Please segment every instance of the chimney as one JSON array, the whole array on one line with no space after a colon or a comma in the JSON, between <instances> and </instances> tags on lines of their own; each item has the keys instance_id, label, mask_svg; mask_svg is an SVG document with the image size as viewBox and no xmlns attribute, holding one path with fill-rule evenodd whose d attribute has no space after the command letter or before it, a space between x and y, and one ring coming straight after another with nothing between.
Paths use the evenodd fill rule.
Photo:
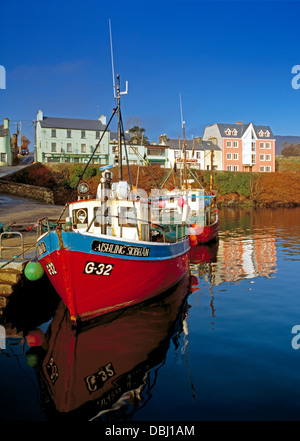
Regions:
<instances>
[{"instance_id":1,"label":"chimney","mask_svg":"<svg viewBox=\"0 0 300 441\"><path fill-rule=\"evenodd\" d=\"M159 138L159 145L167 145L168 139L166 134L162 135L160 135Z\"/></svg>"},{"instance_id":2,"label":"chimney","mask_svg":"<svg viewBox=\"0 0 300 441\"><path fill-rule=\"evenodd\" d=\"M43 114L42 110L39 110L37 114L37 121L43 121Z\"/></svg>"},{"instance_id":3,"label":"chimney","mask_svg":"<svg viewBox=\"0 0 300 441\"><path fill-rule=\"evenodd\" d=\"M244 124L240 121L237 121L236 124Z\"/></svg>"},{"instance_id":4,"label":"chimney","mask_svg":"<svg viewBox=\"0 0 300 441\"><path fill-rule=\"evenodd\" d=\"M8 118L4 118L4 129L9 129L9 122Z\"/></svg>"},{"instance_id":5,"label":"chimney","mask_svg":"<svg viewBox=\"0 0 300 441\"><path fill-rule=\"evenodd\" d=\"M100 122L104 125L106 125L106 116L102 115L101 116L99 119Z\"/></svg>"}]
</instances>

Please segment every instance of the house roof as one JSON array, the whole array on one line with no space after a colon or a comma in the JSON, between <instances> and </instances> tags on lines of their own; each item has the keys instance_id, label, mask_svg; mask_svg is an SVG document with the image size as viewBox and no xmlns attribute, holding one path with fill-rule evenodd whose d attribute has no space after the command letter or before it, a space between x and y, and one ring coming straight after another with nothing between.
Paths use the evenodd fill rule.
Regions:
<instances>
[{"instance_id":1,"label":"house roof","mask_svg":"<svg viewBox=\"0 0 300 441\"><path fill-rule=\"evenodd\" d=\"M116 132L110 132L110 141L113 142L117 142L118 140L118 133ZM125 133L125 141L128 142L130 141L131 137L128 133Z\"/></svg>"},{"instance_id":2,"label":"house roof","mask_svg":"<svg viewBox=\"0 0 300 441\"><path fill-rule=\"evenodd\" d=\"M186 150L194 150L192 149L199 151L212 150L216 151L217 150L221 150L219 146L215 144L211 141L207 141L201 140L199 143L199 139L195 138L194 140L186 140ZM183 140L180 140L180 147L179 144L179 140L177 139L171 139L167 138L169 139L167 140L169 148L176 150L176 149L180 150L183 146Z\"/></svg>"},{"instance_id":3,"label":"house roof","mask_svg":"<svg viewBox=\"0 0 300 441\"><path fill-rule=\"evenodd\" d=\"M247 124L239 123L217 123L221 136L225 138L230 138L234 137L241 138L244 134L248 128L251 123L245 123ZM271 139L275 139L275 137L272 132L270 126L256 125L252 124L255 131L257 138L262 139L266 138ZM229 129L232 133L232 131L236 130L236 134L234 135L231 133L225 133ZM270 135L268 137L264 134L268 131Z\"/></svg>"},{"instance_id":4,"label":"house roof","mask_svg":"<svg viewBox=\"0 0 300 441\"><path fill-rule=\"evenodd\" d=\"M77 119L69 118L45 117L40 122L42 128L72 129L75 130L88 130L99 131L97 130L103 131L106 126L98 120Z\"/></svg>"}]
</instances>

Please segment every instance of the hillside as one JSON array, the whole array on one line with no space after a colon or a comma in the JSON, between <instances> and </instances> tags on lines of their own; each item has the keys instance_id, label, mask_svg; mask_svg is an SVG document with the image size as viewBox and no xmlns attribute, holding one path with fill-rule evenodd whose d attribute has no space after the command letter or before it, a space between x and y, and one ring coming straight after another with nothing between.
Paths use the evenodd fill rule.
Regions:
<instances>
[{"instance_id":1,"label":"hillside","mask_svg":"<svg viewBox=\"0 0 300 441\"><path fill-rule=\"evenodd\" d=\"M218 172L214 172L214 185L217 195L217 201L219 205L234 205L273 206L291 206L300 205L300 168L298 162L293 163L295 168L289 168L288 162L282 162L277 173L268 173ZM84 165L54 164L44 164L36 163L7 177L10 181L45 187L52 189L54 194L55 204L62 205L66 203L78 181L78 177L83 169ZM144 190L150 195L151 189L160 188L161 184L170 171L159 167L145 167L131 166L131 178L133 186ZM83 180L88 183L90 190L90 195L96 195L100 177L99 166L90 165ZM205 189L209 189L210 171L194 171L198 181ZM164 187L170 189L179 187L178 178L172 172ZM129 181L127 167L123 167L123 180ZM118 181L118 169L113 169L114 174L113 181ZM72 199L77 199L77 192L73 193ZM192 186L200 187L196 181Z\"/></svg>"}]
</instances>

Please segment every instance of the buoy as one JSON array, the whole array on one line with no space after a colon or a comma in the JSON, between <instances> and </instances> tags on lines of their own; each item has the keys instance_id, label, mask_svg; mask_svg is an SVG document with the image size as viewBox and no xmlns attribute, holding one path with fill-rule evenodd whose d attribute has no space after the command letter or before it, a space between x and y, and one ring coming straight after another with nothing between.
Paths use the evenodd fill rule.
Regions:
<instances>
[{"instance_id":1,"label":"buoy","mask_svg":"<svg viewBox=\"0 0 300 441\"><path fill-rule=\"evenodd\" d=\"M196 246L198 243L197 237L194 235L190 235L189 237L190 245L192 246Z\"/></svg>"},{"instance_id":2,"label":"buoy","mask_svg":"<svg viewBox=\"0 0 300 441\"><path fill-rule=\"evenodd\" d=\"M40 279L43 275L44 274L44 270L40 262L36 261L31 261L29 262L28 262L25 268L24 273L27 279L31 281L35 281Z\"/></svg>"},{"instance_id":3,"label":"buoy","mask_svg":"<svg viewBox=\"0 0 300 441\"><path fill-rule=\"evenodd\" d=\"M184 206L185 202L185 201L183 197L180 197L178 201L178 205L182 208Z\"/></svg>"},{"instance_id":4,"label":"buoy","mask_svg":"<svg viewBox=\"0 0 300 441\"><path fill-rule=\"evenodd\" d=\"M43 331L41 329L37 328L37 329L32 330L27 334L26 339L27 343L29 347L41 346L45 340L45 335Z\"/></svg>"},{"instance_id":5,"label":"buoy","mask_svg":"<svg viewBox=\"0 0 300 441\"><path fill-rule=\"evenodd\" d=\"M165 208L166 204L167 203L163 200L159 200L158 206L160 206L158 207L162 209Z\"/></svg>"},{"instance_id":6,"label":"buoy","mask_svg":"<svg viewBox=\"0 0 300 441\"><path fill-rule=\"evenodd\" d=\"M25 355L27 364L29 367L34 368L38 366L42 361L45 355L45 350L40 346L36 346L38 347L33 347L28 350Z\"/></svg>"}]
</instances>

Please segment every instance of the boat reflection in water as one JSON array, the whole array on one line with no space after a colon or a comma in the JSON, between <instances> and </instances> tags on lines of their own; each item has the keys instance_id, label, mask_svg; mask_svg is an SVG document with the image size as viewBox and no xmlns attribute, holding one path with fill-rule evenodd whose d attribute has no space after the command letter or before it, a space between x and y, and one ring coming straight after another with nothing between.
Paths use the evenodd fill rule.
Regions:
<instances>
[{"instance_id":1,"label":"boat reflection in water","mask_svg":"<svg viewBox=\"0 0 300 441\"><path fill-rule=\"evenodd\" d=\"M42 396L43 408L49 420L65 418L80 420L104 420L117 419L124 420L137 409L145 405L150 396L149 389L153 387L150 377L157 378L157 371L163 364L172 339L176 347L183 328L183 324L188 306L187 297L189 290L190 277L186 276L177 287L152 302L109 314L82 325L81 329L73 327L68 311L62 303L58 307L46 335L45 346L45 354L37 370Z\"/></svg>"}]
</instances>

